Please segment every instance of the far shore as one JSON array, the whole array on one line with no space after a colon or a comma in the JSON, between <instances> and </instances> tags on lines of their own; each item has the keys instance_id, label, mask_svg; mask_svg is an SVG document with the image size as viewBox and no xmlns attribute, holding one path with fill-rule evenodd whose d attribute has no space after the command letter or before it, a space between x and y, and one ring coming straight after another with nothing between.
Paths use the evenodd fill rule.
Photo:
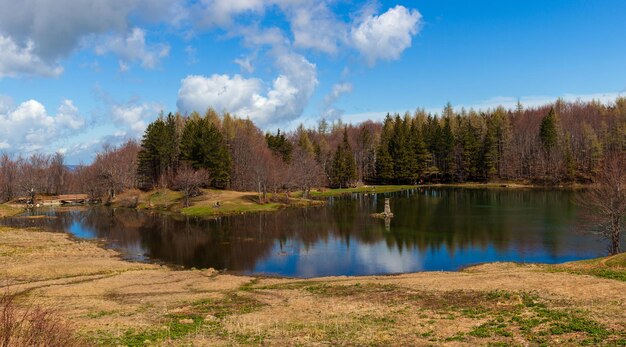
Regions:
<instances>
[{"instance_id":1,"label":"far shore","mask_svg":"<svg viewBox=\"0 0 626 347\"><path fill-rule=\"evenodd\" d=\"M319 206L325 204L326 198L356 193L369 194L388 193L411 189L441 187L476 189L582 189L588 186L584 184L573 184L553 186L541 185L524 182L470 182L466 183L442 184L400 185L364 185L356 187L338 189L324 188L316 188L311 190L308 198L303 198L301 192L269 194L266 203L258 203L258 192L243 192L227 190L203 189L201 195L192 198L188 207L183 206L183 193L167 189L156 189L151 191L131 190L117 195L110 204L115 207L126 207L171 213L178 213L188 216L207 218L215 218L223 216L257 212L270 212L289 207L306 207ZM6 203L0 205L0 218L15 216L24 212L26 208L24 204ZM58 201L53 197L46 197L45 201Z\"/></svg>"}]
</instances>

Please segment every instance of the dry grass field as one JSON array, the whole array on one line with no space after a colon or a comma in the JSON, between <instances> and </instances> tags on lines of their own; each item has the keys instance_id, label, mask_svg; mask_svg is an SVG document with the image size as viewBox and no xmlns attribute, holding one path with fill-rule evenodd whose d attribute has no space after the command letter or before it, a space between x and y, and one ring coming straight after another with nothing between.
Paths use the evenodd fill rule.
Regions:
<instances>
[{"instance_id":1,"label":"dry grass field","mask_svg":"<svg viewBox=\"0 0 626 347\"><path fill-rule=\"evenodd\" d=\"M4 293L15 294L20 309L38 307L53 311L83 344L113 346L310 345L368 345L469 346L611 345L626 345L626 256L552 266L496 263L473 267L460 272L432 272L387 276L298 279L237 276L209 270L174 270L161 265L133 263L122 260L116 252L104 249L94 242L73 240L67 234L0 228L0 279Z\"/></svg>"}]
</instances>

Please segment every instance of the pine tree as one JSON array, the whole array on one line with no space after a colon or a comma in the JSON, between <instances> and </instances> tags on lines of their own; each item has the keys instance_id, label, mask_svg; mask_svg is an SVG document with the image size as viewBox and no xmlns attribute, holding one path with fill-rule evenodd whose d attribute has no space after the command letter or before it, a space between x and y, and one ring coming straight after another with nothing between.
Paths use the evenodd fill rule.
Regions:
<instances>
[{"instance_id":1,"label":"pine tree","mask_svg":"<svg viewBox=\"0 0 626 347\"><path fill-rule=\"evenodd\" d=\"M206 169L209 173L211 181L211 186L218 188L223 188L227 187L230 179L231 161L230 154L226 145L224 138L219 130L211 119L205 117L197 119L189 119L186 124L182 134L180 150L180 158L188 163L195 169Z\"/></svg>"},{"instance_id":2,"label":"pine tree","mask_svg":"<svg viewBox=\"0 0 626 347\"><path fill-rule=\"evenodd\" d=\"M412 172L415 173L413 177L415 181L426 179L428 178L429 169L432 165L432 157L426 147L420 127L417 122L417 120L413 120L410 130L410 146L413 152Z\"/></svg>"},{"instance_id":3,"label":"pine tree","mask_svg":"<svg viewBox=\"0 0 626 347\"><path fill-rule=\"evenodd\" d=\"M415 159L414 153L412 153L411 147L409 141L409 134L410 128L408 115L401 119L399 115L396 115L394 123L394 128L392 137L390 143L389 150L390 154L393 159L394 178L397 183L409 183L414 181L414 171L412 171L415 167L414 163Z\"/></svg>"},{"instance_id":4,"label":"pine tree","mask_svg":"<svg viewBox=\"0 0 626 347\"><path fill-rule=\"evenodd\" d=\"M348 138L347 128L344 128L343 140L341 144L339 144L333 157L331 179L331 186L341 188L350 186L357 177L356 164Z\"/></svg>"},{"instance_id":5,"label":"pine tree","mask_svg":"<svg viewBox=\"0 0 626 347\"><path fill-rule=\"evenodd\" d=\"M558 141L557 121L554 109L552 107L547 116L542 119L540 127L540 138L543 146L546 151L552 150L556 145Z\"/></svg>"},{"instance_id":6,"label":"pine tree","mask_svg":"<svg viewBox=\"0 0 626 347\"><path fill-rule=\"evenodd\" d=\"M479 129L472 125L472 121L471 118L461 119L459 127L459 141L461 148L461 155L462 157L461 162L462 168L456 168L460 173L459 178L463 180L474 180L478 179L479 164L481 152L480 139L481 135Z\"/></svg>"},{"instance_id":7,"label":"pine tree","mask_svg":"<svg viewBox=\"0 0 626 347\"><path fill-rule=\"evenodd\" d=\"M394 178L393 159L389 151L389 144L391 139L393 128L393 121L388 113L384 122L380 141L376 155L376 164L375 162L377 180L383 184L391 183Z\"/></svg>"},{"instance_id":8,"label":"pine tree","mask_svg":"<svg viewBox=\"0 0 626 347\"><path fill-rule=\"evenodd\" d=\"M170 113L166 118L162 115L147 127L142 140L141 149L138 155L138 174L140 186L146 189L151 188L156 185L165 185L167 177L172 178L175 173L178 163L179 139L177 127L176 118Z\"/></svg>"},{"instance_id":9,"label":"pine tree","mask_svg":"<svg viewBox=\"0 0 626 347\"><path fill-rule=\"evenodd\" d=\"M441 165L440 168L444 175L444 179L449 181L453 179L454 167L454 154L453 150L455 141L452 131L450 122L450 118L444 118L444 125L441 129L439 152L439 156Z\"/></svg>"},{"instance_id":10,"label":"pine tree","mask_svg":"<svg viewBox=\"0 0 626 347\"><path fill-rule=\"evenodd\" d=\"M268 146L273 153L281 157L284 162L289 163L291 159L291 155L293 150L293 146L292 145L285 136L284 133L281 133L279 128L276 135L269 134L268 132L265 136L266 140Z\"/></svg>"},{"instance_id":11,"label":"pine tree","mask_svg":"<svg viewBox=\"0 0 626 347\"><path fill-rule=\"evenodd\" d=\"M491 179L497 174L497 170L499 158L498 153L498 126L493 115L489 116L484 116L486 119L487 131L483 140L482 157L482 175L484 179Z\"/></svg>"}]
</instances>

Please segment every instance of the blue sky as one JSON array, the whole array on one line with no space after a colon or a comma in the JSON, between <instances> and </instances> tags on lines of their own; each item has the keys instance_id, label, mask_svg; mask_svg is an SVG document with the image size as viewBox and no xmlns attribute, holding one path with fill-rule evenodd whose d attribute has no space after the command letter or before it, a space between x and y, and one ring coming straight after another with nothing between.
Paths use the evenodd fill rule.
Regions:
<instances>
[{"instance_id":1,"label":"blue sky","mask_svg":"<svg viewBox=\"0 0 626 347\"><path fill-rule=\"evenodd\" d=\"M626 92L626 2L618 0L592 1L559 0L547 1L455 1L433 0L416 1L284 0L56 0L0 1L0 149L11 153L64 152L69 163L89 162L102 145L140 137L146 125L161 112L204 112L209 105L252 119L265 129L294 128L298 123L313 124L321 117L357 122L366 119L382 119L386 112L402 112L420 107L437 112L447 101L458 107L488 108L500 104L511 106L519 99L528 107L558 98L609 101Z\"/></svg>"}]
</instances>

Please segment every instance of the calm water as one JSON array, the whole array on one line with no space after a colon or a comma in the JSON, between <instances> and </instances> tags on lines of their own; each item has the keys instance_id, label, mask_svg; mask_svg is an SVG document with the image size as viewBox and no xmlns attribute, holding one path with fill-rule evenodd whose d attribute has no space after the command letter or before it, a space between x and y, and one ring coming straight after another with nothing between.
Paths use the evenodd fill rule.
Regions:
<instances>
[{"instance_id":1,"label":"calm water","mask_svg":"<svg viewBox=\"0 0 626 347\"><path fill-rule=\"evenodd\" d=\"M359 275L396 273L435 270L457 270L465 266L482 262L505 261L555 263L600 256L606 254L606 245L595 237L573 232L577 217L572 192L563 191L428 188L387 194L351 196L331 199L326 206L304 209L287 209L278 212L235 216L211 220L166 216L155 213L99 207L70 210L44 210L36 212L48 217L33 219L21 218L5 219L0 223L15 226L35 226L57 231L66 231L80 238L104 240L107 246L119 250L127 259L160 262L188 267L224 269L237 272L256 274L262 273L301 277L332 275ZM388 225L382 220L371 218L370 213L383 211L384 197L391 197L391 207L395 216Z\"/></svg>"}]
</instances>

